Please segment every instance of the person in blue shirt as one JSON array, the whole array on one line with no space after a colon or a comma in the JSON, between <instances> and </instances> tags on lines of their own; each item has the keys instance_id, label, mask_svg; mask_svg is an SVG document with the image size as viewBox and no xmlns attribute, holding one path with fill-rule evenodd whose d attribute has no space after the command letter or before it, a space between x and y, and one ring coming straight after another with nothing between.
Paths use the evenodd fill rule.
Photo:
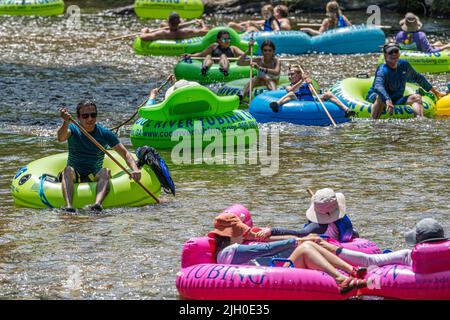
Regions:
<instances>
[{"instance_id":1,"label":"person in blue shirt","mask_svg":"<svg viewBox=\"0 0 450 320\"><path fill-rule=\"evenodd\" d=\"M102 202L108 193L109 189L110 169L103 168L104 153L82 133L79 128L70 122L70 113L66 107L59 108L60 115L64 122L57 132L57 137L60 142L68 141L68 160L67 165L61 174L62 189L66 205L63 209L68 212L75 212L73 205L73 201L74 183L90 182L97 181L97 191L95 203L89 209L98 212L102 210ZM97 108L94 102L87 100L83 100L78 105L76 110L79 124L98 142L105 148L109 147L116 151L126 162L132 170L131 176L135 181L139 181L141 177L141 173L137 166L133 157L130 153L119 140L115 134L108 129L96 123L97 117Z\"/></svg>"},{"instance_id":2,"label":"person in blue shirt","mask_svg":"<svg viewBox=\"0 0 450 320\"><path fill-rule=\"evenodd\" d=\"M417 116L422 117L424 113L422 97L420 94L415 94L404 96L406 82L418 83L425 91L430 91L439 98L446 95L436 90L424 76L414 70L408 61L399 59L400 55L400 46L396 43L388 43L383 48L385 63L379 66L376 72L374 81L367 95L366 100L373 103L371 112L373 119L378 119L386 107L388 114L393 114L394 105L410 105Z\"/></svg>"}]
</instances>

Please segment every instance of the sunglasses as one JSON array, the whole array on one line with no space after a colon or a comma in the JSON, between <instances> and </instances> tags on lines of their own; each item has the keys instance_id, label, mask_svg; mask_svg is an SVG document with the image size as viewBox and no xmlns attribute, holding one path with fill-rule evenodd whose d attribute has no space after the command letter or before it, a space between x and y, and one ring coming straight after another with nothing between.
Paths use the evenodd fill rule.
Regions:
<instances>
[{"instance_id":1,"label":"sunglasses","mask_svg":"<svg viewBox=\"0 0 450 320\"><path fill-rule=\"evenodd\" d=\"M221 38L222 43L223 42L228 42L232 40L229 38Z\"/></svg>"},{"instance_id":2,"label":"sunglasses","mask_svg":"<svg viewBox=\"0 0 450 320\"><path fill-rule=\"evenodd\" d=\"M95 112L93 113L86 113L79 115L82 117L80 118L87 119L90 117L95 119L97 117L97 113Z\"/></svg>"},{"instance_id":3,"label":"sunglasses","mask_svg":"<svg viewBox=\"0 0 450 320\"><path fill-rule=\"evenodd\" d=\"M399 50L393 50L388 53L389 55L398 54L399 52Z\"/></svg>"}]
</instances>

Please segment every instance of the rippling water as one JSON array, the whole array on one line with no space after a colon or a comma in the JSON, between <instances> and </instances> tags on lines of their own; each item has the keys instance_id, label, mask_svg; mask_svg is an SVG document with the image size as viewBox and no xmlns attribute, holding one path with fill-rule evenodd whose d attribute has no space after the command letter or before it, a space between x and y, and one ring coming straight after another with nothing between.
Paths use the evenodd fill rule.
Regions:
<instances>
[{"instance_id":1,"label":"rippling water","mask_svg":"<svg viewBox=\"0 0 450 320\"><path fill-rule=\"evenodd\" d=\"M403 247L402 234L421 218L431 216L441 221L449 230L450 132L449 119L433 120L381 121L359 120L342 125L338 129L309 127L279 124L261 128L278 128L281 132L279 150L280 156L279 173L271 177L261 176L262 165L174 165L170 160L170 152L161 152L168 162L177 186L177 197L163 196L161 205L138 208L112 209L97 217L89 214L65 215L56 210L15 209L9 189L11 180L18 168L36 159L66 150L66 144L56 142L55 132L61 121L56 110L61 101L73 106L82 98L91 97L98 103L100 114L99 121L109 126L127 118L143 100L149 89L162 81L171 71L176 59L164 57L151 58L134 56L130 41L106 42L107 38L139 30L144 23L132 17L112 17L94 13L81 16L81 29L75 30L67 27L65 18L0 17L0 47L2 60L0 66L0 167L0 298L137 299L178 299L175 278L180 265L181 246L188 238L208 233L214 215L233 203L242 203L252 211L255 224L265 226L300 227L305 221L304 213L309 203L306 187L319 188L329 186L346 194L349 215L362 236L374 240L383 248L399 249ZM361 72L374 73L377 54L348 56L312 55L302 57L305 68L325 89L338 80ZM449 25L429 20L425 25L436 31L433 37L449 39ZM429 76L437 87L444 89L449 78L448 73ZM128 129L121 132L121 140L131 148ZM400 18L394 15L388 23L394 24ZM362 15L354 14L353 19L357 22Z\"/></svg>"}]
</instances>

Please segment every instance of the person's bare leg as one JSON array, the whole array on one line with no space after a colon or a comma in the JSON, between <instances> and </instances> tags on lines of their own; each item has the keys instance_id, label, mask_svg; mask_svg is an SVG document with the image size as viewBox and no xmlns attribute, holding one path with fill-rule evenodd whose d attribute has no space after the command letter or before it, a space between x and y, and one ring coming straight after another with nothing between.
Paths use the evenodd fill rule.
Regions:
<instances>
[{"instance_id":1,"label":"person's bare leg","mask_svg":"<svg viewBox=\"0 0 450 320\"><path fill-rule=\"evenodd\" d=\"M202 75L205 76L208 69L212 66L213 62L211 55L207 55L202 65Z\"/></svg>"},{"instance_id":2,"label":"person's bare leg","mask_svg":"<svg viewBox=\"0 0 450 320\"><path fill-rule=\"evenodd\" d=\"M423 117L424 115L424 111L422 97L420 94L413 94L408 97L406 104L411 105L412 108L417 117Z\"/></svg>"},{"instance_id":3,"label":"person's bare leg","mask_svg":"<svg viewBox=\"0 0 450 320\"><path fill-rule=\"evenodd\" d=\"M266 81L266 85L269 90L272 91L277 89L277 83L272 79L267 79Z\"/></svg>"},{"instance_id":4,"label":"person's bare leg","mask_svg":"<svg viewBox=\"0 0 450 320\"><path fill-rule=\"evenodd\" d=\"M62 175L62 182L61 180L63 194L66 204L66 208L70 208L69 209L73 208L73 198L74 188L75 172L73 168L69 166L68 166L63 170Z\"/></svg>"},{"instance_id":5,"label":"person's bare leg","mask_svg":"<svg viewBox=\"0 0 450 320\"><path fill-rule=\"evenodd\" d=\"M291 260L296 268L305 268L315 270L323 271L335 278L338 283L343 281L347 278L337 270L315 247L311 246L311 242L304 242L294 250L294 251L288 259ZM288 266L287 262L284 266Z\"/></svg>"},{"instance_id":6,"label":"person's bare leg","mask_svg":"<svg viewBox=\"0 0 450 320\"><path fill-rule=\"evenodd\" d=\"M95 205L101 205L104 199L107 195L110 189L110 184L109 186L110 178L110 170L105 168L103 168L97 174L95 178L95 180L97 183L97 192Z\"/></svg>"},{"instance_id":7,"label":"person's bare leg","mask_svg":"<svg viewBox=\"0 0 450 320\"><path fill-rule=\"evenodd\" d=\"M228 23L228 27L229 27L233 29L238 32L241 32L242 31L242 27L241 24L234 22L230 22Z\"/></svg>"},{"instance_id":8,"label":"person's bare leg","mask_svg":"<svg viewBox=\"0 0 450 320\"><path fill-rule=\"evenodd\" d=\"M220 58L220 59L219 63L223 70L228 73L229 69L229 62L228 57L224 54L222 54Z\"/></svg>"},{"instance_id":9,"label":"person's bare leg","mask_svg":"<svg viewBox=\"0 0 450 320\"><path fill-rule=\"evenodd\" d=\"M307 243L311 246L316 250L331 264L336 268L340 269L348 273L349 273L353 270L353 266L343 260L318 244L313 242L309 242Z\"/></svg>"},{"instance_id":10,"label":"person's bare leg","mask_svg":"<svg viewBox=\"0 0 450 320\"><path fill-rule=\"evenodd\" d=\"M284 96L277 101L278 105L280 105L280 106L292 100L295 100L296 98L296 97L295 93L291 92L290 92Z\"/></svg>"},{"instance_id":11,"label":"person's bare leg","mask_svg":"<svg viewBox=\"0 0 450 320\"><path fill-rule=\"evenodd\" d=\"M372 119L379 119L384 108L385 108L385 104L381 99L380 97L377 97L375 102L374 102L372 106L372 110L371 115L372 113Z\"/></svg>"}]
</instances>

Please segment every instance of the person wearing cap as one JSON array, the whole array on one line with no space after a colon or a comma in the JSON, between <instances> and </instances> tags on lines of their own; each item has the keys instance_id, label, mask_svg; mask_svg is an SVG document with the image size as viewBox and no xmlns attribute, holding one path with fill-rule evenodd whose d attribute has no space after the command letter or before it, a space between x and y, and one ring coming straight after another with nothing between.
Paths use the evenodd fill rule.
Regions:
<instances>
[{"instance_id":1,"label":"person wearing cap","mask_svg":"<svg viewBox=\"0 0 450 320\"><path fill-rule=\"evenodd\" d=\"M170 14L168 21L168 29L161 30L157 31L153 31L148 28L142 28L140 38L145 41L152 41L165 39L170 40L178 40L190 38L198 36L204 36L209 30L202 19L196 21L200 29L189 28L185 27L179 26L181 21L179 14L175 12Z\"/></svg>"},{"instance_id":2,"label":"person wearing cap","mask_svg":"<svg viewBox=\"0 0 450 320\"><path fill-rule=\"evenodd\" d=\"M282 228L268 228L257 233L257 237L271 237L271 239L280 239L286 236L304 237L310 234L320 234L336 240L340 242L348 242L354 237L358 237L358 233L354 230L350 219L346 214L345 195L339 192L335 193L332 188L325 188L317 191L311 198L311 205L306 212L308 223L300 230L294 230Z\"/></svg>"},{"instance_id":3,"label":"person wearing cap","mask_svg":"<svg viewBox=\"0 0 450 320\"><path fill-rule=\"evenodd\" d=\"M422 97L419 93L404 96L407 81L408 82L416 83L426 91L430 91L439 98L445 95L434 88L426 78L412 67L408 61L400 59L400 45L394 42L390 42L383 47L385 63L379 66L376 71L373 83L366 97L366 101L373 103L371 108L372 118L379 119L383 111L386 107L388 113L392 115L394 110L394 105L410 105L416 116L423 117L424 111Z\"/></svg>"},{"instance_id":4,"label":"person wearing cap","mask_svg":"<svg viewBox=\"0 0 450 320\"><path fill-rule=\"evenodd\" d=\"M320 270L326 272L336 280L342 294L344 294L354 289L364 287L366 284L364 280L355 279L361 276L361 270L352 266L313 242L321 240L317 235L311 235L301 238L292 238L284 240L255 244L243 244L244 240L263 240L254 233L260 228L252 228L244 223L233 213L222 213L214 219L214 230L207 235L215 240L215 247L214 256L218 264L249 264L253 261L259 258L287 258L292 261L294 267L308 269ZM349 273L350 276L343 275L337 269L343 270Z\"/></svg>"},{"instance_id":5,"label":"person wearing cap","mask_svg":"<svg viewBox=\"0 0 450 320\"><path fill-rule=\"evenodd\" d=\"M431 46L429 42L425 33L419 30L422 28L422 24L418 16L410 12L405 15L405 18L400 21L400 25L402 30L397 34L395 39L398 44L399 42L401 50L412 50L419 51L427 53L432 53L439 52L446 49L450 48L450 44L444 45L440 42L437 42L432 45Z\"/></svg>"},{"instance_id":6,"label":"person wearing cap","mask_svg":"<svg viewBox=\"0 0 450 320\"><path fill-rule=\"evenodd\" d=\"M318 241L319 245L325 248L351 264L365 267L374 266L381 266L395 264L410 266L412 265L411 253L412 249L405 249L382 254L368 254L348 249L345 249L324 241ZM411 246L422 243L427 242L431 243L448 240L445 235L443 227L434 219L430 218L426 218L421 220L416 224L415 228L405 233L405 239L407 244Z\"/></svg>"}]
</instances>

